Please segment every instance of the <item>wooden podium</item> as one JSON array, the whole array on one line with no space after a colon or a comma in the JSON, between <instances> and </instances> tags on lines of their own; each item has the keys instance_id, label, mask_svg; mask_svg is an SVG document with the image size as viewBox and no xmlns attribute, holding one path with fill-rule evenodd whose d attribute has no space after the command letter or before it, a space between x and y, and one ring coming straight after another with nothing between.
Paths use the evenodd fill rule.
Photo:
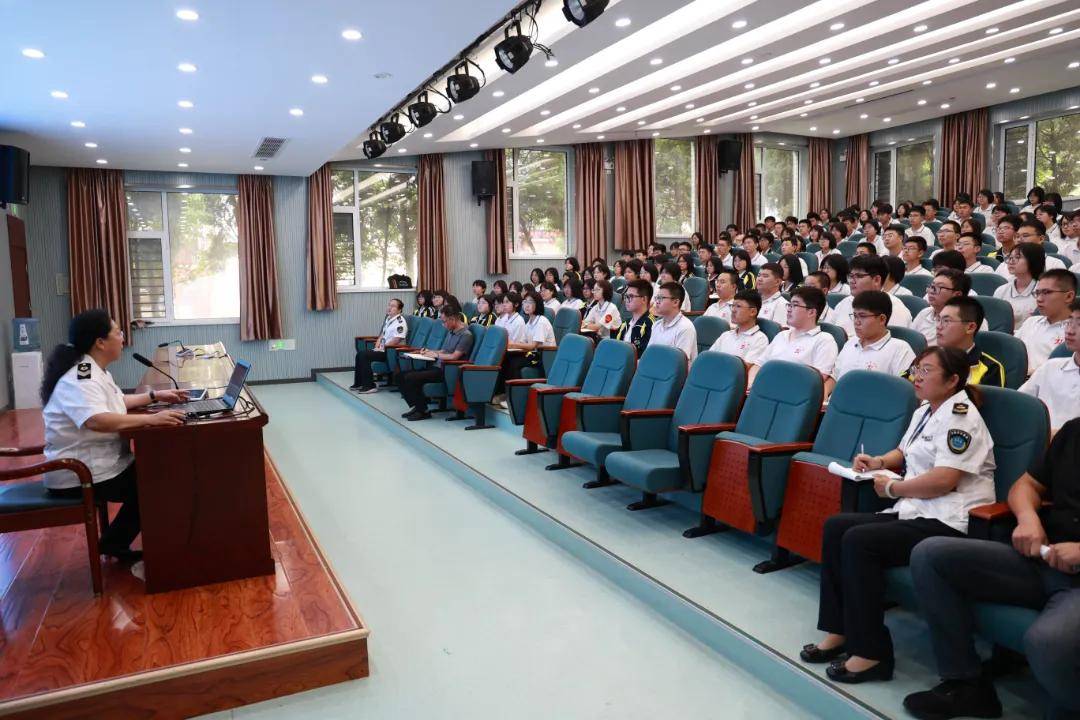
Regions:
<instances>
[{"instance_id":1,"label":"wooden podium","mask_svg":"<svg viewBox=\"0 0 1080 720\"><path fill-rule=\"evenodd\" d=\"M132 442L137 470L146 592L155 593L275 573L270 544L262 430L270 418L245 388L241 396L250 404L238 403L234 413L186 422L183 426L143 428L124 433ZM182 388L208 388L207 398L222 396L234 366L221 343L189 347L194 356L178 355L176 346L157 349L154 366L175 377ZM171 381L155 369L146 370L138 391L172 389Z\"/></svg>"}]
</instances>

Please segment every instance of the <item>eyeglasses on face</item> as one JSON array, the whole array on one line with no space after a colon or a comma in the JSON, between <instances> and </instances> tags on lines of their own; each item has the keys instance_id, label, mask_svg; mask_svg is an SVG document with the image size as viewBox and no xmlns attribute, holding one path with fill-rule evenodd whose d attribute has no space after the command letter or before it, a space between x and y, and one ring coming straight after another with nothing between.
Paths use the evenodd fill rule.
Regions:
<instances>
[{"instance_id":1,"label":"eyeglasses on face","mask_svg":"<svg viewBox=\"0 0 1080 720\"><path fill-rule=\"evenodd\" d=\"M1046 297L1052 294L1059 293L1065 293L1069 291L1054 289L1036 289L1033 293L1034 296L1038 298L1041 297Z\"/></svg>"},{"instance_id":2,"label":"eyeglasses on face","mask_svg":"<svg viewBox=\"0 0 1080 720\"><path fill-rule=\"evenodd\" d=\"M933 293L944 292L954 292L957 290L953 287L932 283L928 287L928 291Z\"/></svg>"},{"instance_id":3,"label":"eyeglasses on face","mask_svg":"<svg viewBox=\"0 0 1080 720\"><path fill-rule=\"evenodd\" d=\"M931 372L937 369L934 365L922 365L918 366L914 365L909 368L909 373L913 376L924 378L928 377Z\"/></svg>"},{"instance_id":4,"label":"eyeglasses on face","mask_svg":"<svg viewBox=\"0 0 1080 720\"><path fill-rule=\"evenodd\" d=\"M864 322L880 316L878 314L870 313L864 313L854 312L849 314L849 316L853 322Z\"/></svg>"},{"instance_id":5,"label":"eyeglasses on face","mask_svg":"<svg viewBox=\"0 0 1080 720\"><path fill-rule=\"evenodd\" d=\"M869 273L861 272L853 272L848 275L849 279L854 280L860 280L865 278L870 277Z\"/></svg>"}]
</instances>

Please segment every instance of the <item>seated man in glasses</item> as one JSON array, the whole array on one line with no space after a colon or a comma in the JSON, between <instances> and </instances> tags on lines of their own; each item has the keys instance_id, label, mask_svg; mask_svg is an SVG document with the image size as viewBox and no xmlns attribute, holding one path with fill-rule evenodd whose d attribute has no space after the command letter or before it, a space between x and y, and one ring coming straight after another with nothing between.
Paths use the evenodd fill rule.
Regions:
<instances>
[{"instance_id":1,"label":"seated man in glasses","mask_svg":"<svg viewBox=\"0 0 1080 720\"><path fill-rule=\"evenodd\" d=\"M1041 365L1026 383L1020 387L1020 391L1034 396L1043 401L1049 412L1052 432L1057 432L1066 422L1080 416L1080 300L1074 299L1069 308L1071 315L1065 322L1065 344L1072 354L1066 357L1051 358Z\"/></svg>"},{"instance_id":2,"label":"seated man in glasses","mask_svg":"<svg viewBox=\"0 0 1080 720\"><path fill-rule=\"evenodd\" d=\"M975 337L978 328L985 325L984 309L975 299L965 295L959 295L949 299L944 305L937 317L935 324L936 329L934 345L953 348L965 352L970 366L968 384L975 385L991 385L997 387L1005 387L1005 370L1001 362L988 353L982 351L976 346ZM909 379L913 379L909 374L904 375Z\"/></svg>"},{"instance_id":3,"label":"seated man in glasses","mask_svg":"<svg viewBox=\"0 0 1080 720\"><path fill-rule=\"evenodd\" d=\"M956 297L970 297L971 283L969 276L960 269L954 268L940 268L935 271L934 279L928 287L925 296L929 306L918 313L911 323L911 328L923 334L929 346L937 345L937 330L940 313L948 301ZM989 329L984 319L978 327L978 331L985 331Z\"/></svg>"},{"instance_id":4,"label":"seated man in glasses","mask_svg":"<svg viewBox=\"0 0 1080 720\"><path fill-rule=\"evenodd\" d=\"M787 328L776 335L759 362L750 369L747 383L751 385L761 365L771 360L782 360L804 364L817 369L822 376L825 398L830 394L835 383L833 375L838 352L836 341L818 325L818 319L826 305L825 295L819 289L801 285L794 290L787 308Z\"/></svg>"},{"instance_id":5,"label":"seated man in glasses","mask_svg":"<svg viewBox=\"0 0 1080 720\"><path fill-rule=\"evenodd\" d=\"M1065 340L1065 324L1070 320L1070 305L1076 297L1077 287L1077 277L1067 270L1051 269L1044 272L1039 279L1034 293L1039 314L1028 318L1016 332L1016 336L1025 342L1028 355L1028 373L1033 373L1046 361L1053 350Z\"/></svg>"},{"instance_id":6,"label":"seated man in glasses","mask_svg":"<svg viewBox=\"0 0 1080 720\"><path fill-rule=\"evenodd\" d=\"M887 328L893 307L887 293L880 291L865 291L854 299L852 319L856 336L849 340L838 356L833 377L837 382L845 374L853 370L868 370L899 376L910 369L915 358L915 353L908 343L892 336Z\"/></svg>"},{"instance_id":7,"label":"seated man in glasses","mask_svg":"<svg viewBox=\"0 0 1080 720\"><path fill-rule=\"evenodd\" d=\"M654 321L649 311L652 300L653 290L652 284L645 280L634 280L627 284L623 298L624 304L632 316L629 320L625 320L613 337L618 340L632 344L635 348L639 359L649 344Z\"/></svg>"}]
</instances>

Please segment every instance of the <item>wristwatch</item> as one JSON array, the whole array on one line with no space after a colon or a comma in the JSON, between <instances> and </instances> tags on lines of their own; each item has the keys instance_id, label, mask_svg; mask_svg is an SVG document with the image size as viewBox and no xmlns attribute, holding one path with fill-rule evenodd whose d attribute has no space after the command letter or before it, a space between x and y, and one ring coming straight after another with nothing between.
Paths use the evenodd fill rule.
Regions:
<instances>
[{"instance_id":1,"label":"wristwatch","mask_svg":"<svg viewBox=\"0 0 1080 720\"><path fill-rule=\"evenodd\" d=\"M156 394L154 390L149 391L149 398L151 403L156 402Z\"/></svg>"}]
</instances>

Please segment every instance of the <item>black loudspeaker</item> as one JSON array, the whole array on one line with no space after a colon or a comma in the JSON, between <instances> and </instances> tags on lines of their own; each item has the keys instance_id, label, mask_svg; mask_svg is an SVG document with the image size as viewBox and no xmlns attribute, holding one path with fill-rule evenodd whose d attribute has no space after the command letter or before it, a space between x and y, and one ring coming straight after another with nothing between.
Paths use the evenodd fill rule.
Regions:
<instances>
[{"instance_id":1,"label":"black loudspeaker","mask_svg":"<svg viewBox=\"0 0 1080 720\"><path fill-rule=\"evenodd\" d=\"M734 140L720 140L717 149L717 153L718 171L722 173L729 171L738 171L740 166L740 158L742 147L742 142Z\"/></svg>"},{"instance_id":2,"label":"black loudspeaker","mask_svg":"<svg viewBox=\"0 0 1080 720\"><path fill-rule=\"evenodd\" d=\"M472 192L475 197L480 198L491 197L496 194L496 169L494 161L472 161Z\"/></svg>"},{"instance_id":3,"label":"black loudspeaker","mask_svg":"<svg viewBox=\"0 0 1080 720\"><path fill-rule=\"evenodd\" d=\"M0 206L10 203L19 204L29 204L29 178L30 156L28 151L12 146L0 145Z\"/></svg>"}]
</instances>

